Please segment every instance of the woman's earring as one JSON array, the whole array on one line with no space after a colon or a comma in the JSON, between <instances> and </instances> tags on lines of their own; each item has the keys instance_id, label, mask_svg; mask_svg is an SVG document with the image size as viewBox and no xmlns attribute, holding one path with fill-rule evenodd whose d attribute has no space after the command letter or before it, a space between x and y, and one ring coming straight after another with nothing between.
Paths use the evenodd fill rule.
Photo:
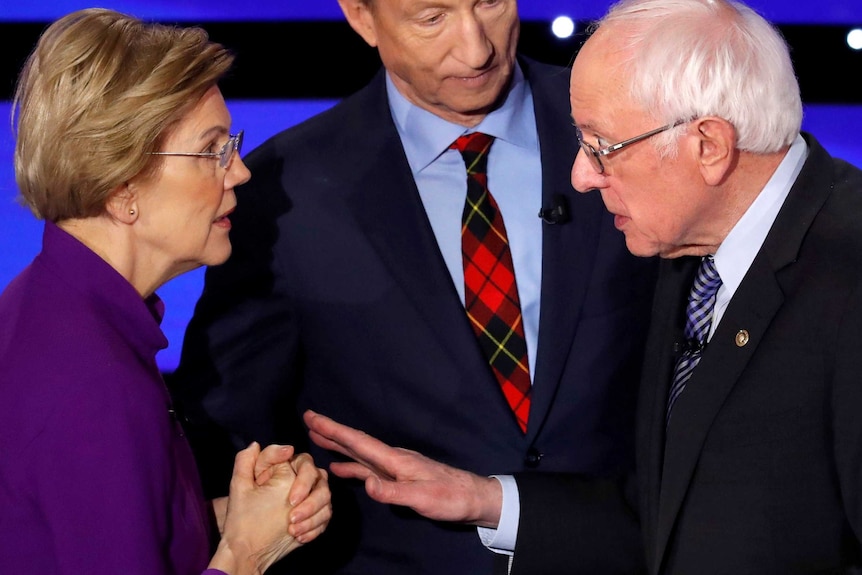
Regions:
<instances>
[{"instance_id":1,"label":"woman's earring","mask_svg":"<svg viewBox=\"0 0 862 575\"><path fill-rule=\"evenodd\" d=\"M129 212L130 215L135 215L135 211L134 209L130 209Z\"/></svg>"}]
</instances>

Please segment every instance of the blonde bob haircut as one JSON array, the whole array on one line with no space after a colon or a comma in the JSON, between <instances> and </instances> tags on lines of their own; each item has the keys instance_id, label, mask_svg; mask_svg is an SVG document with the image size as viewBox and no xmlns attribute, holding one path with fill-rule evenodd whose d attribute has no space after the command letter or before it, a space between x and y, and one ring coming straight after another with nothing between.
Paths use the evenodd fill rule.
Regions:
<instances>
[{"instance_id":1,"label":"blonde bob haircut","mask_svg":"<svg viewBox=\"0 0 862 575\"><path fill-rule=\"evenodd\" d=\"M184 28L148 22L108 9L85 9L68 14L46 28L19 74L12 109L12 121L16 136L14 164L20 199L38 218L56 222L71 218L95 217L103 214L112 191L134 177L154 175L164 159L147 154L158 150L170 130L231 67L234 57L223 45L209 41L207 33L199 27Z\"/></svg>"}]
</instances>

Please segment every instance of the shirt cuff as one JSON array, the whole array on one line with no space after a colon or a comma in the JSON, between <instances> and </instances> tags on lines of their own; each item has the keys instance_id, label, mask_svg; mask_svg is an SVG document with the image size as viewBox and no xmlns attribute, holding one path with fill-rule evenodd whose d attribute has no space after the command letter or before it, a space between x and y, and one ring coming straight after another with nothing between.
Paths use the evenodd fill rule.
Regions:
<instances>
[{"instance_id":1,"label":"shirt cuff","mask_svg":"<svg viewBox=\"0 0 862 575\"><path fill-rule=\"evenodd\" d=\"M517 484L513 476L505 475L491 475L500 482L502 489L502 506L500 519L497 529L477 527L479 537L482 543L493 552L512 556L515 548L520 516L520 502Z\"/></svg>"}]
</instances>

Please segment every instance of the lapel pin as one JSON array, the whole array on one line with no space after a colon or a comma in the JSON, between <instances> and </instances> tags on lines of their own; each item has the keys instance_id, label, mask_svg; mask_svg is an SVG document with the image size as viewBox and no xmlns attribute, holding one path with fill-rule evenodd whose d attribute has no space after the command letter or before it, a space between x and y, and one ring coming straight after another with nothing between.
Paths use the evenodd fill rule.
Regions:
<instances>
[{"instance_id":1,"label":"lapel pin","mask_svg":"<svg viewBox=\"0 0 862 575\"><path fill-rule=\"evenodd\" d=\"M735 337L735 342L738 347L743 347L749 342L750 336L747 330L742 329L738 331Z\"/></svg>"}]
</instances>

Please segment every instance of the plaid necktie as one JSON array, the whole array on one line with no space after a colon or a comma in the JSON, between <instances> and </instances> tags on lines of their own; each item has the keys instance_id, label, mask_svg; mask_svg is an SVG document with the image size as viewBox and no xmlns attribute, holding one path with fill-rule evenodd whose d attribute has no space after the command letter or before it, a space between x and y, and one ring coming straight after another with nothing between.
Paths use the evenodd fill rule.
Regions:
<instances>
[{"instance_id":1,"label":"plaid necktie","mask_svg":"<svg viewBox=\"0 0 862 575\"><path fill-rule=\"evenodd\" d=\"M525 434L529 415L531 386L525 337L515 274L503 219L496 202L487 187L487 154L493 142L492 136L476 132L458 138L451 147L460 151L467 169L467 195L462 220L462 249L465 285L465 306L471 325L521 429Z\"/></svg>"},{"instance_id":2,"label":"plaid necktie","mask_svg":"<svg viewBox=\"0 0 862 575\"><path fill-rule=\"evenodd\" d=\"M702 259L689 296L686 312L687 316L684 334L687 341L686 348L676 363L673 380L668 400L666 422L669 422L672 407L683 390L693 371L700 359L712 321L712 315L717 291L722 283L714 263L712 256L707 256Z\"/></svg>"}]
</instances>

